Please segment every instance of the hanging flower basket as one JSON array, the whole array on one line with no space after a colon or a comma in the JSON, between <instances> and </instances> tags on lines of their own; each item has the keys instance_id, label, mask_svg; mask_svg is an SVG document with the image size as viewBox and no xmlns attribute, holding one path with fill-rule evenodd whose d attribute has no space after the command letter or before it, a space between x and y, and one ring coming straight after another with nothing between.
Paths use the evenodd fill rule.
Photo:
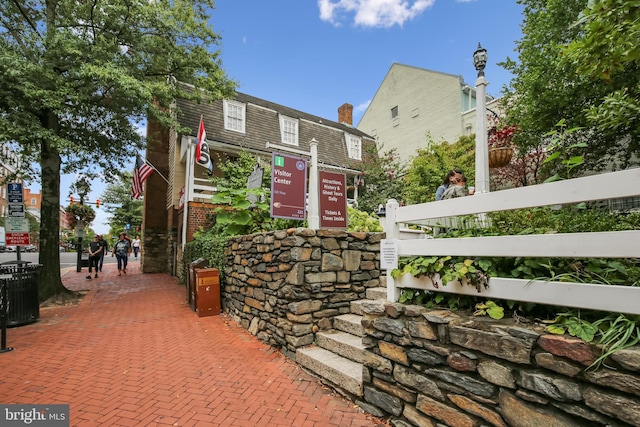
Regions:
<instances>
[{"instance_id":1,"label":"hanging flower basket","mask_svg":"<svg viewBox=\"0 0 640 427\"><path fill-rule=\"evenodd\" d=\"M79 221L81 221L85 224L89 224L95 219L96 213L91 207L87 205L75 204L71 204L65 208L66 216L70 229L74 229Z\"/></svg>"},{"instance_id":2,"label":"hanging flower basket","mask_svg":"<svg viewBox=\"0 0 640 427\"><path fill-rule=\"evenodd\" d=\"M489 168L498 168L503 167L509 164L513 156L513 147L498 147L496 148L490 148L488 152Z\"/></svg>"}]
</instances>

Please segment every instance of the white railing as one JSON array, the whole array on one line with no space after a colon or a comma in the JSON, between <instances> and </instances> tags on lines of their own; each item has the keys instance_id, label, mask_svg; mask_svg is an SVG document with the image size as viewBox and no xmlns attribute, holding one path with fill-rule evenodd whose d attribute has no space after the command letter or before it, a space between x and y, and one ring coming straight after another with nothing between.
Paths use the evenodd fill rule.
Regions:
<instances>
[{"instance_id":1,"label":"white railing","mask_svg":"<svg viewBox=\"0 0 640 427\"><path fill-rule=\"evenodd\" d=\"M400 207L394 199L387 202L385 224L386 240L381 247L391 248L397 257L417 255L428 256L523 257L611 258L640 258L640 231L630 231L456 238L406 240L401 237L400 228L406 224L433 225L460 215L478 215L481 219L484 213L542 206L548 206L638 196L640 192L640 168L520 188L473 195L474 196ZM387 269L387 286L388 300L397 302L401 288L413 288L439 292L479 296L490 299L501 299L606 311L621 313L640 314L640 287L628 286L518 279L503 277L490 277L488 288L478 293L475 287L454 282L436 288L429 277L416 278L404 273L397 281L391 277L391 271ZM381 253L382 258L389 254Z\"/></svg>"},{"instance_id":2,"label":"white railing","mask_svg":"<svg viewBox=\"0 0 640 427\"><path fill-rule=\"evenodd\" d=\"M190 193L188 199L189 201L193 201L206 202L210 203L212 197L216 191L216 187L210 183L208 179L196 178L194 177L192 182L190 186Z\"/></svg>"}]
</instances>

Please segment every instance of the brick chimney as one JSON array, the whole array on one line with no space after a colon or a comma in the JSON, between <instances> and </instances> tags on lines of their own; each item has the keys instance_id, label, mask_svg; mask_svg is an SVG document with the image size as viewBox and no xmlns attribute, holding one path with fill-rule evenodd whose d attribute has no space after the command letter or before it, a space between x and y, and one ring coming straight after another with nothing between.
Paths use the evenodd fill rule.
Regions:
<instances>
[{"instance_id":1,"label":"brick chimney","mask_svg":"<svg viewBox=\"0 0 640 427\"><path fill-rule=\"evenodd\" d=\"M353 125L353 106L350 104L346 103L344 104L338 108L338 122L342 124Z\"/></svg>"}]
</instances>

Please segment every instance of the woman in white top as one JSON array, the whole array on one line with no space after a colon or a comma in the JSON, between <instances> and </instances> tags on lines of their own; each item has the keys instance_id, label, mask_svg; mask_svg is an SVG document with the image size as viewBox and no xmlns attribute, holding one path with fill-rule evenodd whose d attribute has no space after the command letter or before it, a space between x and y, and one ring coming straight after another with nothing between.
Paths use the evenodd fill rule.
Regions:
<instances>
[{"instance_id":1,"label":"woman in white top","mask_svg":"<svg viewBox=\"0 0 640 427\"><path fill-rule=\"evenodd\" d=\"M136 235L133 241L132 240L132 245L135 258L136 259L138 258L138 254L140 249L141 240L140 242L139 236Z\"/></svg>"}]
</instances>

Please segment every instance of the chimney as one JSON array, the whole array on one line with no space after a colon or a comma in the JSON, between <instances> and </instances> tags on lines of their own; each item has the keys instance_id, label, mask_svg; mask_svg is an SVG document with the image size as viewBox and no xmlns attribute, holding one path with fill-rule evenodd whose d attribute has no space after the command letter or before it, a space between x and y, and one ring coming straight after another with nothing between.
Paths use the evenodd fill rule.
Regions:
<instances>
[{"instance_id":1,"label":"chimney","mask_svg":"<svg viewBox=\"0 0 640 427\"><path fill-rule=\"evenodd\" d=\"M342 124L346 124L352 126L353 124L353 105L346 103L338 108L338 122Z\"/></svg>"}]
</instances>

